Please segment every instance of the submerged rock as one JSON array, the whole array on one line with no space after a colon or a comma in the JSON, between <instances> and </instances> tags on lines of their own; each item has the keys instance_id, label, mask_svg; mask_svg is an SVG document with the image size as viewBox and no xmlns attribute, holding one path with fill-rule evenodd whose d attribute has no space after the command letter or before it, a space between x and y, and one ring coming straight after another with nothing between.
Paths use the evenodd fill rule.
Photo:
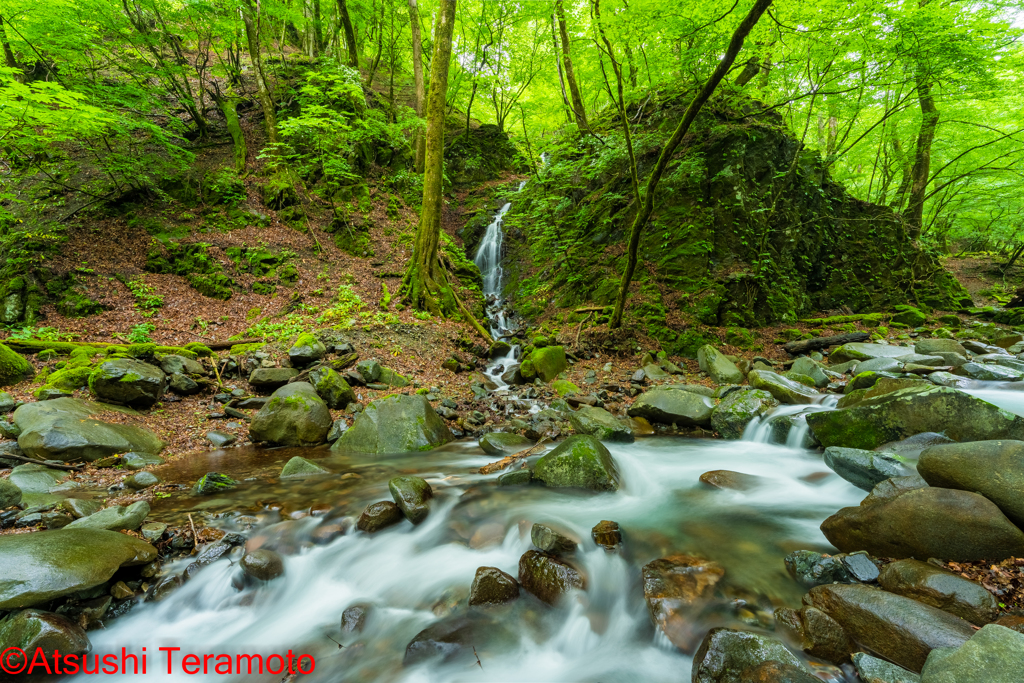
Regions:
<instances>
[{"instance_id":1,"label":"submerged rock","mask_svg":"<svg viewBox=\"0 0 1024 683\"><path fill-rule=\"evenodd\" d=\"M691 678L692 683L745 683L760 680L753 676L761 676L768 668L776 671L770 674L777 677L761 677L760 681L784 683L814 683L820 680L808 672L801 660L779 641L763 635L725 628L714 628L708 632L693 658Z\"/></svg>"},{"instance_id":2,"label":"submerged rock","mask_svg":"<svg viewBox=\"0 0 1024 683\"><path fill-rule=\"evenodd\" d=\"M886 591L909 597L947 612L980 626L993 621L998 614L998 605L994 596L981 585L953 573L918 560L904 559L886 565L879 575L878 582Z\"/></svg>"},{"instance_id":3,"label":"submerged rock","mask_svg":"<svg viewBox=\"0 0 1024 683\"><path fill-rule=\"evenodd\" d=\"M960 444L953 443L931 447L922 452L917 468L918 472L931 486L975 492L994 502L1005 515L1019 527L1024 527L1024 441L1003 440L999 441L982 441Z\"/></svg>"},{"instance_id":4,"label":"submerged rock","mask_svg":"<svg viewBox=\"0 0 1024 683\"><path fill-rule=\"evenodd\" d=\"M744 491L754 489L766 482L764 479L758 476L725 470L714 470L702 474L699 479L703 483L713 488L731 490Z\"/></svg>"},{"instance_id":5,"label":"submerged rock","mask_svg":"<svg viewBox=\"0 0 1024 683\"><path fill-rule=\"evenodd\" d=\"M329 410L312 385L306 382L296 382L283 386L275 391L266 405L257 412L250 426L250 437L253 442L264 442L276 445L303 446L319 445L326 442L327 435L333 423Z\"/></svg>"},{"instance_id":6,"label":"submerged rock","mask_svg":"<svg viewBox=\"0 0 1024 683\"><path fill-rule=\"evenodd\" d=\"M332 450L379 454L389 454L431 450L455 439L452 433L424 396L397 394L374 400L359 414L354 423L332 446Z\"/></svg>"},{"instance_id":7,"label":"submerged rock","mask_svg":"<svg viewBox=\"0 0 1024 683\"><path fill-rule=\"evenodd\" d=\"M521 586L544 602L554 605L568 592L575 589L585 590L586 584L584 576L579 570L560 559L535 550L529 550L520 558L518 579Z\"/></svg>"},{"instance_id":8,"label":"submerged rock","mask_svg":"<svg viewBox=\"0 0 1024 683\"><path fill-rule=\"evenodd\" d=\"M470 591L469 604L474 606L481 605L491 605L502 604L513 601L519 597L519 585L514 577L494 567L479 567L476 572Z\"/></svg>"},{"instance_id":9,"label":"submerged rock","mask_svg":"<svg viewBox=\"0 0 1024 683\"><path fill-rule=\"evenodd\" d=\"M645 598L651 618L673 644L688 653L692 653L699 643L702 634L701 625L693 618L705 601L713 596L717 585L726 572L717 563L686 555L674 555L649 562L642 570L642 579Z\"/></svg>"},{"instance_id":10,"label":"submerged rock","mask_svg":"<svg viewBox=\"0 0 1024 683\"><path fill-rule=\"evenodd\" d=\"M461 615L443 619L432 624L417 634L407 646L403 660L403 666L409 667L438 657L446 662L465 658L467 665L474 665L475 657L488 654L511 646L519 640L503 623L477 615Z\"/></svg>"},{"instance_id":11,"label":"submerged rock","mask_svg":"<svg viewBox=\"0 0 1024 683\"><path fill-rule=\"evenodd\" d=\"M411 476L393 477L387 484L395 502L405 516L414 524L419 524L428 517L433 492L429 484L422 478Z\"/></svg>"},{"instance_id":12,"label":"submerged rock","mask_svg":"<svg viewBox=\"0 0 1024 683\"><path fill-rule=\"evenodd\" d=\"M641 417L653 422L683 426L705 426L709 424L715 405L711 398L686 391L664 387L658 387L640 395L630 407L627 414L632 417Z\"/></svg>"},{"instance_id":13,"label":"submerged rock","mask_svg":"<svg viewBox=\"0 0 1024 683\"><path fill-rule=\"evenodd\" d=\"M555 555L571 553L575 552L580 542L568 533L554 528L548 524L535 523L531 529L531 543L542 551Z\"/></svg>"},{"instance_id":14,"label":"submerged rock","mask_svg":"<svg viewBox=\"0 0 1024 683\"><path fill-rule=\"evenodd\" d=\"M327 468L299 456L293 456L284 466L279 476L281 478L298 478L322 475L332 473Z\"/></svg>"},{"instance_id":15,"label":"submerged rock","mask_svg":"<svg viewBox=\"0 0 1024 683\"><path fill-rule=\"evenodd\" d=\"M753 420L764 415L780 404L769 392L758 389L739 389L728 394L714 410L712 414L710 424L724 439L740 439L747 425Z\"/></svg>"},{"instance_id":16,"label":"submerged rock","mask_svg":"<svg viewBox=\"0 0 1024 683\"><path fill-rule=\"evenodd\" d=\"M592 436L586 435L576 435L569 437L537 461L533 471L533 477L552 487L569 487L582 488L595 491L616 491L620 485L618 472L614 461L609 451L602 443Z\"/></svg>"}]
</instances>

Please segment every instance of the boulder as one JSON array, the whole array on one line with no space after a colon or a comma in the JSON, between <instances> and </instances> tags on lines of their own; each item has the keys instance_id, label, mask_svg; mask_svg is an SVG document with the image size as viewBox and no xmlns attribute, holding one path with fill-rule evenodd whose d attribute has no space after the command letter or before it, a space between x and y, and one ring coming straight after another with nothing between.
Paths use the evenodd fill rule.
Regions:
<instances>
[{"instance_id":1,"label":"boulder","mask_svg":"<svg viewBox=\"0 0 1024 683\"><path fill-rule=\"evenodd\" d=\"M728 394L713 411L710 422L712 428L719 433L722 438L729 439L737 439L741 438L746 427L752 420L762 416L780 404L769 392L763 390L742 388Z\"/></svg>"},{"instance_id":2,"label":"boulder","mask_svg":"<svg viewBox=\"0 0 1024 683\"><path fill-rule=\"evenodd\" d=\"M36 661L35 671L40 671L38 661L35 657L40 653L52 661L58 652L62 655L81 655L90 651L91 645L83 627L62 615L34 609L26 609L11 614L0 622L0 650L3 654L3 671L18 671ZM13 676L8 680L16 680L18 676Z\"/></svg>"},{"instance_id":3,"label":"boulder","mask_svg":"<svg viewBox=\"0 0 1024 683\"><path fill-rule=\"evenodd\" d=\"M708 486L718 489L742 491L750 490L758 487L766 483L762 477L726 470L715 470L703 473L699 478L699 481Z\"/></svg>"},{"instance_id":4,"label":"boulder","mask_svg":"<svg viewBox=\"0 0 1024 683\"><path fill-rule=\"evenodd\" d=\"M27 379L34 377L35 373L31 364L21 355L11 349L7 345L0 344L0 386L9 386L17 384Z\"/></svg>"},{"instance_id":5,"label":"boulder","mask_svg":"<svg viewBox=\"0 0 1024 683\"><path fill-rule=\"evenodd\" d=\"M332 450L379 454L389 454L431 450L455 439L449 429L424 396L399 394L372 401L358 416L353 425L332 445Z\"/></svg>"},{"instance_id":6,"label":"boulder","mask_svg":"<svg viewBox=\"0 0 1024 683\"><path fill-rule=\"evenodd\" d=\"M329 410L324 402L317 394L312 385L306 382L296 382L283 386L275 391L266 405L257 412L250 425L250 437L253 442L265 442L275 445L300 446L309 446L325 443L327 435L333 423Z\"/></svg>"},{"instance_id":7,"label":"boulder","mask_svg":"<svg viewBox=\"0 0 1024 683\"><path fill-rule=\"evenodd\" d=\"M279 478L300 478L330 474L330 470L318 464L299 456L294 456L286 463L279 474Z\"/></svg>"},{"instance_id":8,"label":"boulder","mask_svg":"<svg viewBox=\"0 0 1024 683\"><path fill-rule=\"evenodd\" d=\"M878 580L881 587L890 592L917 600L959 617L979 626L989 623L997 617L999 609L995 597L980 584L946 570L918 560L904 559L887 564L880 573Z\"/></svg>"},{"instance_id":9,"label":"boulder","mask_svg":"<svg viewBox=\"0 0 1024 683\"><path fill-rule=\"evenodd\" d=\"M20 488L12 482L7 479L0 479L0 510L20 505L22 498L22 492Z\"/></svg>"},{"instance_id":10,"label":"boulder","mask_svg":"<svg viewBox=\"0 0 1024 683\"><path fill-rule=\"evenodd\" d=\"M255 388L263 390L273 390L285 385L294 377L300 375L299 371L294 368L257 368L251 372L248 380L250 385Z\"/></svg>"},{"instance_id":11,"label":"boulder","mask_svg":"<svg viewBox=\"0 0 1024 683\"><path fill-rule=\"evenodd\" d=\"M518 579L521 586L541 600L552 605L558 603L563 596L573 589L586 590L586 580L581 572L563 560L536 550L530 550L520 557Z\"/></svg>"},{"instance_id":12,"label":"boulder","mask_svg":"<svg viewBox=\"0 0 1024 683\"><path fill-rule=\"evenodd\" d=\"M994 502L1005 515L1018 527L1024 528L1024 441L1005 440L1001 441L979 441L961 444L955 443L930 447L922 452L917 467L918 472L931 486L975 492Z\"/></svg>"},{"instance_id":13,"label":"boulder","mask_svg":"<svg viewBox=\"0 0 1024 683\"><path fill-rule=\"evenodd\" d=\"M52 600L103 584L121 567L146 564L158 558L155 547L138 539L116 532L87 528L65 528L59 530L0 536L0 565L4 568L0 576L0 609L9 610L47 603Z\"/></svg>"},{"instance_id":14,"label":"boulder","mask_svg":"<svg viewBox=\"0 0 1024 683\"><path fill-rule=\"evenodd\" d=\"M875 496L875 491L857 507L843 508L822 523L821 530L833 545L843 551L867 550L873 556L898 558L921 557L935 557L957 561L998 560L1024 555L1024 533L1010 522L994 504L978 494L964 491L926 487L892 492L886 497Z\"/></svg>"},{"instance_id":15,"label":"boulder","mask_svg":"<svg viewBox=\"0 0 1024 683\"><path fill-rule=\"evenodd\" d=\"M785 678L761 678L766 683L773 681L780 683L812 683L819 680L809 673L802 661L779 641L768 636L725 628L714 628L707 633L693 658L691 677L692 683L745 683L758 680L752 677L757 669L774 664L785 672Z\"/></svg>"},{"instance_id":16,"label":"boulder","mask_svg":"<svg viewBox=\"0 0 1024 683\"><path fill-rule=\"evenodd\" d=\"M71 476L71 472L49 468L44 465L33 463L27 463L14 467L6 481L19 489L22 497L21 505L26 508L41 505L45 505L59 501L61 497L50 491L59 491L58 487Z\"/></svg>"},{"instance_id":17,"label":"boulder","mask_svg":"<svg viewBox=\"0 0 1024 683\"><path fill-rule=\"evenodd\" d=\"M483 435L479 440L479 445L484 452L489 455L503 456L518 452L530 447L535 443L531 440L518 434L503 432L493 432Z\"/></svg>"},{"instance_id":18,"label":"boulder","mask_svg":"<svg viewBox=\"0 0 1024 683\"><path fill-rule=\"evenodd\" d=\"M120 358L103 362L89 377L88 383L91 392L100 399L136 408L149 408L161 399L167 387L167 377L160 368L134 359Z\"/></svg>"},{"instance_id":19,"label":"boulder","mask_svg":"<svg viewBox=\"0 0 1024 683\"><path fill-rule=\"evenodd\" d=\"M958 647L970 638L974 630L969 622L923 603L863 584L831 584L813 587L804 599L805 603L822 611L839 623L850 638L862 647L914 672L920 671L931 649L947 647Z\"/></svg>"},{"instance_id":20,"label":"boulder","mask_svg":"<svg viewBox=\"0 0 1024 683\"><path fill-rule=\"evenodd\" d=\"M145 501L138 501L127 506L117 506L105 508L85 517L76 520L67 525L65 529L83 528L100 529L115 531L127 530L132 531L137 530L142 524L150 511L150 505Z\"/></svg>"},{"instance_id":21,"label":"boulder","mask_svg":"<svg viewBox=\"0 0 1024 683\"><path fill-rule=\"evenodd\" d=\"M789 371L795 373L809 377L813 380L815 388L823 388L830 382L830 378L826 374L819 363L808 357L800 357L795 360Z\"/></svg>"},{"instance_id":22,"label":"boulder","mask_svg":"<svg viewBox=\"0 0 1024 683\"><path fill-rule=\"evenodd\" d=\"M700 622L695 617L706 602L714 596L717 585L725 575L724 569L717 563L687 555L675 555L655 560L645 565L642 570L642 581L645 598L651 618L655 624L675 646L688 653L693 653L703 635Z\"/></svg>"},{"instance_id":23,"label":"boulder","mask_svg":"<svg viewBox=\"0 0 1024 683\"><path fill-rule=\"evenodd\" d=\"M985 381L1015 382L1020 380L1024 376L1024 372L1000 365L992 364L984 364L969 362L961 366L954 369L953 374L967 377L974 380Z\"/></svg>"},{"instance_id":24,"label":"boulder","mask_svg":"<svg viewBox=\"0 0 1024 683\"><path fill-rule=\"evenodd\" d=\"M356 400L355 392L338 372L329 367L322 367L314 370L309 374L309 380L316 392L324 401L329 409L342 409Z\"/></svg>"},{"instance_id":25,"label":"boulder","mask_svg":"<svg viewBox=\"0 0 1024 683\"><path fill-rule=\"evenodd\" d=\"M587 405L580 405L578 410L569 414L569 420L577 434L587 434L603 441L630 442L634 441L633 431L629 424L617 418L605 409Z\"/></svg>"},{"instance_id":26,"label":"boulder","mask_svg":"<svg viewBox=\"0 0 1024 683\"><path fill-rule=\"evenodd\" d=\"M582 488L594 491L617 491L620 485L619 475L614 461L608 449L592 435L575 435L569 437L536 462L532 476L550 487L567 487Z\"/></svg>"},{"instance_id":27,"label":"boulder","mask_svg":"<svg viewBox=\"0 0 1024 683\"><path fill-rule=\"evenodd\" d=\"M304 367L323 358L327 354L326 346L314 336L311 334L305 333L299 335L295 343L289 350L288 354L292 364L296 367Z\"/></svg>"},{"instance_id":28,"label":"boulder","mask_svg":"<svg viewBox=\"0 0 1024 683\"><path fill-rule=\"evenodd\" d=\"M833 350L830 354L830 361L834 363L841 363L852 360L865 361L875 358L894 358L905 355L909 352L908 348L899 346L869 343L848 343ZM922 350L917 353L927 353Z\"/></svg>"},{"instance_id":29,"label":"boulder","mask_svg":"<svg viewBox=\"0 0 1024 683\"><path fill-rule=\"evenodd\" d=\"M1018 683L1024 670L1024 635L998 625L991 624L985 626L958 648L947 648L934 649L929 655L922 671L922 683Z\"/></svg>"},{"instance_id":30,"label":"boulder","mask_svg":"<svg viewBox=\"0 0 1024 683\"><path fill-rule=\"evenodd\" d=\"M899 441L889 442L874 449L879 452L889 453L905 459L917 459L924 450L932 446L952 443L956 443L942 434L934 432L924 432Z\"/></svg>"},{"instance_id":31,"label":"boulder","mask_svg":"<svg viewBox=\"0 0 1024 683\"><path fill-rule=\"evenodd\" d=\"M190 396L200 393L203 389L203 387L186 375L180 373L176 373L169 376L169 389L174 393L181 396Z\"/></svg>"},{"instance_id":32,"label":"boulder","mask_svg":"<svg viewBox=\"0 0 1024 683\"><path fill-rule=\"evenodd\" d=\"M926 355L933 355L939 353L956 353L966 358L967 352L963 345L953 339L944 339L930 338L928 339L920 339L916 341L914 349L916 353Z\"/></svg>"},{"instance_id":33,"label":"boulder","mask_svg":"<svg viewBox=\"0 0 1024 683\"><path fill-rule=\"evenodd\" d=\"M542 348L535 348L522 362L519 369L522 378L528 382L532 382L536 377L545 382L550 382L568 368L563 346L546 346Z\"/></svg>"},{"instance_id":34,"label":"boulder","mask_svg":"<svg viewBox=\"0 0 1024 683\"><path fill-rule=\"evenodd\" d=\"M851 407L861 403L867 399L888 394L901 389L913 387L925 387L930 386L927 380L906 378L893 378L872 373L871 383L864 387L856 386L859 379L864 378L863 374L857 376L847 384L847 390L853 385L854 390L846 391L844 396L837 402L836 407L840 409Z\"/></svg>"},{"instance_id":35,"label":"boulder","mask_svg":"<svg viewBox=\"0 0 1024 683\"><path fill-rule=\"evenodd\" d=\"M411 383L408 378L393 370L386 367L382 367L378 382L387 386L397 388L402 388L410 385Z\"/></svg>"},{"instance_id":36,"label":"boulder","mask_svg":"<svg viewBox=\"0 0 1024 683\"><path fill-rule=\"evenodd\" d=\"M367 506L357 521L357 528L362 531L372 533L402 521L403 517L401 509L392 501L381 501Z\"/></svg>"},{"instance_id":37,"label":"boulder","mask_svg":"<svg viewBox=\"0 0 1024 683\"><path fill-rule=\"evenodd\" d=\"M977 383L968 378L955 375L951 373L943 371L939 371L928 374L926 379L934 385L943 386L961 389L969 389Z\"/></svg>"},{"instance_id":38,"label":"boulder","mask_svg":"<svg viewBox=\"0 0 1024 683\"><path fill-rule=\"evenodd\" d=\"M921 679L919 675L896 665L863 652L853 654L853 662L861 681L865 683L920 683Z\"/></svg>"},{"instance_id":39,"label":"boulder","mask_svg":"<svg viewBox=\"0 0 1024 683\"><path fill-rule=\"evenodd\" d=\"M704 345L698 349L697 358L701 372L707 373L712 380L719 384L738 384L743 381L744 375L734 363L712 345Z\"/></svg>"},{"instance_id":40,"label":"boulder","mask_svg":"<svg viewBox=\"0 0 1024 683\"><path fill-rule=\"evenodd\" d=\"M642 393L629 408L628 415L632 417L641 417L653 422L683 426L704 426L709 425L715 405L711 398L686 391L664 387L659 387Z\"/></svg>"},{"instance_id":41,"label":"boulder","mask_svg":"<svg viewBox=\"0 0 1024 683\"><path fill-rule=\"evenodd\" d=\"M164 443L148 429L133 425L107 423L96 417L110 408L90 401L66 397L23 405L14 412L14 423L22 430L17 442L28 457L66 461L91 461L121 453L136 451L157 454L163 449Z\"/></svg>"},{"instance_id":42,"label":"boulder","mask_svg":"<svg viewBox=\"0 0 1024 683\"><path fill-rule=\"evenodd\" d=\"M574 553L580 544L579 540L568 533L554 528L548 524L534 523L531 529L531 543L542 551L549 554L558 555Z\"/></svg>"},{"instance_id":43,"label":"boulder","mask_svg":"<svg viewBox=\"0 0 1024 683\"><path fill-rule=\"evenodd\" d=\"M781 403L788 404L814 404L821 398L821 394L811 388L773 372L765 370L753 370L748 375L748 382L754 388L766 391Z\"/></svg>"},{"instance_id":44,"label":"boulder","mask_svg":"<svg viewBox=\"0 0 1024 683\"><path fill-rule=\"evenodd\" d=\"M513 601L519 597L519 584L513 576L494 567L479 567L476 572L470 591L469 604L473 606L481 606L503 604Z\"/></svg>"},{"instance_id":45,"label":"boulder","mask_svg":"<svg viewBox=\"0 0 1024 683\"><path fill-rule=\"evenodd\" d=\"M159 362L161 370L168 375L178 374L191 375L205 375L206 371L202 364L196 360L179 355L165 355L160 358Z\"/></svg>"},{"instance_id":46,"label":"boulder","mask_svg":"<svg viewBox=\"0 0 1024 683\"><path fill-rule=\"evenodd\" d=\"M239 564L247 576L262 581L270 581L284 574L284 561L280 554L267 548L260 548L255 550L248 552L240 559Z\"/></svg>"},{"instance_id":47,"label":"boulder","mask_svg":"<svg viewBox=\"0 0 1024 683\"><path fill-rule=\"evenodd\" d=\"M389 479L388 486L394 500L405 516L414 524L419 524L428 516L433 492L429 484L422 478L411 476L400 476Z\"/></svg>"},{"instance_id":48,"label":"boulder","mask_svg":"<svg viewBox=\"0 0 1024 683\"><path fill-rule=\"evenodd\" d=\"M841 477L861 489L871 491L878 483L893 477L905 476L911 473L897 458L889 454L859 449L832 446L825 449L824 456L824 463Z\"/></svg>"},{"instance_id":49,"label":"boulder","mask_svg":"<svg viewBox=\"0 0 1024 683\"><path fill-rule=\"evenodd\" d=\"M840 624L822 611L812 606L805 606L798 610L780 608L775 610L775 620L779 630L788 631L792 637L804 651L814 657L838 664L848 662L856 647Z\"/></svg>"},{"instance_id":50,"label":"boulder","mask_svg":"<svg viewBox=\"0 0 1024 683\"><path fill-rule=\"evenodd\" d=\"M952 388L926 385L918 387L910 387L864 400L855 406L841 410L816 412L807 416L807 422L813 434L823 446L841 446L871 450L887 442L900 440L922 432L940 432L959 442L993 439L1024 439L1024 419L973 396Z\"/></svg>"}]
</instances>

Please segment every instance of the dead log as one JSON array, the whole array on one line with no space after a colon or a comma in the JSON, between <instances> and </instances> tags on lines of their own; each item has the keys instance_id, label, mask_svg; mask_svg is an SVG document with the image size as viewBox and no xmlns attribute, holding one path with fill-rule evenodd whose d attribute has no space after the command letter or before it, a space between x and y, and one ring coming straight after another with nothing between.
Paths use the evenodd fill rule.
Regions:
<instances>
[{"instance_id":1,"label":"dead log","mask_svg":"<svg viewBox=\"0 0 1024 683\"><path fill-rule=\"evenodd\" d=\"M505 469L516 462L524 459L534 454L547 444L551 440L547 438L543 438L538 443L531 447L505 457L500 460L484 466L479 469L479 474L490 474Z\"/></svg>"},{"instance_id":2,"label":"dead log","mask_svg":"<svg viewBox=\"0 0 1024 683\"><path fill-rule=\"evenodd\" d=\"M826 337L816 337L811 339L792 341L784 344L783 349L789 354L794 356L816 350L824 349L832 346L865 341L869 339L870 335L865 332L853 332Z\"/></svg>"}]
</instances>

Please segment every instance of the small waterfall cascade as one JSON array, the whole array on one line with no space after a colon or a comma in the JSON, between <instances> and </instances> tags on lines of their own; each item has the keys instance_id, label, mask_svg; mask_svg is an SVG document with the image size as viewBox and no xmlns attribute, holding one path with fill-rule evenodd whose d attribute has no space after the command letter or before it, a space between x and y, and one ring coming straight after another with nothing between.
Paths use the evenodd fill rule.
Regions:
<instances>
[{"instance_id":1,"label":"small waterfall cascade","mask_svg":"<svg viewBox=\"0 0 1024 683\"><path fill-rule=\"evenodd\" d=\"M504 237L503 218L511 207L510 201L500 208L487 228L474 258L474 262L480 270L483 277L483 291L491 335L496 340L510 333L508 314L502 294L503 282L502 253ZM518 359L519 347L514 345L506 355L492 360L484 373L501 389L507 388L507 384L500 376ZM522 190L527 181L521 181L518 190Z\"/></svg>"},{"instance_id":2,"label":"small waterfall cascade","mask_svg":"<svg viewBox=\"0 0 1024 683\"><path fill-rule=\"evenodd\" d=\"M747 424L741 439L749 442L781 444L791 448L809 448L809 429L805 417L810 413L835 409L838 397L831 395L823 395L819 403L808 405L782 405L760 417L756 417Z\"/></svg>"}]
</instances>

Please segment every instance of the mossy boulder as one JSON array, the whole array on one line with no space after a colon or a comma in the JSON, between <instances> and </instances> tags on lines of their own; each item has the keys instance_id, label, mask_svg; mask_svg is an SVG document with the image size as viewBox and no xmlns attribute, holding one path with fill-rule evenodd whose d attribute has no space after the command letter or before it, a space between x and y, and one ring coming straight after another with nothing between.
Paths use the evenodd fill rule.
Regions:
<instances>
[{"instance_id":1,"label":"mossy boulder","mask_svg":"<svg viewBox=\"0 0 1024 683\"><path fill-rule=\"evenodd\" d=\"M167 388L168 378L161 369L147 363L125 358L105 361L90 374L88 382L90 391L102 400L136 408L149 408L160 400Z\"/></svg>"},{"instance_id":2,"label":"mossy boulder","mask_svg":"<svg viewBox=\"0 0 1024 683\"><path fill-rule=\"evenodd\" d=\"M630 417L641 417L653 422L686 426L704 426L709 424L715 405L711 398L687 391L666 387L659 387L641 394L629 408L628 413Z\"/></svg>"},{"instance_id":3,"label":"mossy boulder","mask_svg":"<svg viewBox=\"0 0 1024 683\"><path fill-rule=\"evenodd\" d=\"M59 652L64 655L83 655L91 649L90 642L83 627L60 614L34 609L27 609L11 614L0 622L0 648L4 653L5 670L16 670L20 667L30 665L40 653L43 659L52 658ZM23 654L16 654L8 648L18 648Z\"/></svg>"},{"instance_id":4,"label":"mossy boulder","mask_svg":"<svg viewBox=\"0 0 1024 683\"><path fill-rule=\"evenodd\" d=\"M388 483L389 490L395 502L405 516L414 524L418 524L425 520L430 510L430 501L433 496L433 492L429 484L423 478L412 476L399 476L391 479Z\"/></svg>"},{"instance_id":5,"label":"mossy boulder","mask_svg":"<svg viewBox=\"0 0 1024 683\"><path fill-rule=\"evenodd\" d=\"M751 421L762 416L779 405L778 401L767 391L756 389L742 389L730 392L713 411L710 424L724 439L737 439L741 438L746 427Z\"/></svg>"},{"instance_id":6,"label":"mossy boulder","mask_svg":"<svg viewBox=\"0 0 1024 683\"><path fill-rule=\"evenodd\" d=\"M620 477L614 461L608 449L595 437L588 435L575 435L567 438L554 449L538 460L534 468L534 478L543 482L550 487L565 487L580 488L596 491L617 491L620 485Z\"/></svg>"},{"instance_id":7,"label":"mossy boulder","mask_svg":"<svg viewBox=\"0 0 1024 683\"><path fill-rule=\"evenodd\" d=\"M578 410L569 415L569 420L577 434L585 434L593 436L600 440L605 441L634 442L634 436L632 428L624 421L617 418L605 409L586 405L581 405Z\"/></svg>"},{"instance_id":8,"label":"mossy boulder","mask_svg":"<svg viewBox=\"0 0 1024 683\"><path fill-rule=\"evenodd\" d=\"M341 409L356 400L355 392L343 377L336 371L328 367L323 367L313 370L309 375L309 380L316 392L324 401L329 409Z\"/></svg>"},{"instance_id":9,"label":"mossy boulder","mask_svg":"<svg viewBox=\"0 0 1024 683\"><path fill-rule=\"evenodd\" d=\"M327 435L333 423L329 410L312 385L306 382L295 382L277 389L266 404L254 417L250 426L250 437L253 442L267 442L275 445L308 446L325 443Z\"/></svg>"},{"instance_id":10,"label":"mossy boulder","mask_svg":"<svg viewBox=\"0 0 1024 683\"><path fill-rule=\"evenodd\" d=\"M377 381L390 387L399 388L403 388L410 385L411 383L408 378L389 368L382 366L380 374Z\"/></svg>"},{"instance_id":11,"label":"mossy boulder","mask_svg":"<svg viewBox=\"0 0 1024 683\"><path fill-rule=\"evenodd\" d=\"M571 394L579 393L580 390L578 386L569 380L556 379L552 383L552 389L560 396L565 396Z\"/></svg>"},{"instance_id":12,"label":"mossy boulder","mask_svg":"<svg viewBox=\"0 0 1024 683\"><path fill-rule=\"evenodd\" d=\"M482 436L479 440L479 445L484 452L490 455L498 455L503 456L523 450L531 446L535 443L526 437L515 433L503 432L492 432Z\"/></svg>"},{"instance_id":13,"label":"mossy boulder","mask_svg":"<svg viewBox=\"0 0 1024 683\"><path fill-rule=\"evenodd\" d=\"M557 378L559 374L568 368L563 346L544 346L533 350L523 361L520 367L520 372L524 380L529 382L539 377L543 382L549 382Z\"/></svg>"},{"instance_id":14,"label":"mossy boulder","mask_svg":"<svg viewBox=\"0 0 1024 683\"><path fill-rule=\"evenodd\" d=\"M740 384L744 378L743 374L736 365L712 345L705 345L698 349L697 356L699 366L702 372L706 372L713 381L720 384Z\"/></svg>"},{"instance_id":15,"label":"mossy boulder","mask_svg":"<svg viewBox=\"0 0 1024 683\"><path fill-rule=\"evenodd\" d=\"M455 439L452 433L424 396L395 394L371 402L358 416L352 426L332 445L332 450L368 453L378 455L432 450Z\"/></svg>"},{"instance_id":16,"label":"mossy boulder","mask_svg":"<svg viewBox=\"0 0 1024 683\"><path fill-rule=\"evenodd\" d=\"M897 305L895 308L895 313L890 320L894 323L901 324L911 328L917 327L924 324L927 320L927 315L917 308L909 305Z\"/></svg>"},{"instance_id":17,"label":"mossy boulder","mask_svg":"<svg viewBox=\"0 0 1024 683\"><path fill-rule=\"evenodd\" d=\"M814 404L822 397L817 391L806 385L770 371L764 370L753 370L748 375L748 381L751 386L768 392L780 402L786 404Z\"/></svg>"},{"instance_id":18,"label":"mossy boulder","mask_svg":"<svg viewBox=\"0 0 1024 683\"><path fill-rule=\"evenodd\" d=\"M294 345L288 350L289 357L295 367L304 367L323 358L327 354L326 346L312 334L306 333L299 335Z\"/></svg>"},{"instance_id":19,"label":"mossy boulder","mask_svg":"<svg viewBox=\"0 0 1024 683\"><path fill-rule=\"evenodd\" d=\"M318 464L299 456L293 456L285 465L279 475L279 478L300 478L330 474L330 470Z\"/></svg>"},{"instance_id":20,"label":"mossy boulder","mask_svg":"<svg viewBox=\"0 0 1024 683\"><path fill-rule=\"evenodd\" d=\"M0 386L8 386L17 384L33 377L35 373L30 363L22 356L5 345L0 344Z\"/></svg>"}]
</instances>

